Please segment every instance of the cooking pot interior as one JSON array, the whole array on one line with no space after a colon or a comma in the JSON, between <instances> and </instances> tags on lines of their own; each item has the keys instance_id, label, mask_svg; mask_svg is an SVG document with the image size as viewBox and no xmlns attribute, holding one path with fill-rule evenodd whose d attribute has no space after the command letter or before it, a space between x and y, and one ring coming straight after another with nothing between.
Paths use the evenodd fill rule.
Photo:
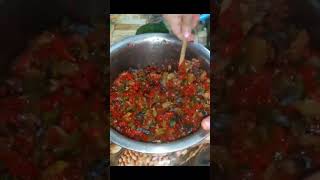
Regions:
<instances>
[{"instance_id":1,"label":"cooking pot interior","mask_svg":"<svg viewBox=\"0 0 320 180\"><path fill-rule=\"evenodd\" d=\"M170 64L173 68L177 69L180 54L181 46L182 46L180 41L174 38L164 38L154 36L156 37L149 37L140 39L135 41L122 43L116 47L110 53L110 73L111 83L121 73L131 68L139 69L151 65L162 66L162 65L166 66ZM195 57L201 61L201 68L205 69L210 74L210 62L209 57L206 57L206 54L199 47L199 45L189 44L186 53L186 59L190 60Z\"/></svg>"}]
</instances>

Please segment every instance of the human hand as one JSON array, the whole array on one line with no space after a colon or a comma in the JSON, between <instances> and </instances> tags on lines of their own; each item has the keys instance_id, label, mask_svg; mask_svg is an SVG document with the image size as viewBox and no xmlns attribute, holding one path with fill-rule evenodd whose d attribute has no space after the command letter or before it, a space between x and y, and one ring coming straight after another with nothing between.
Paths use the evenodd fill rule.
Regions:
<instances>
[{"instance_id":1,"label":"human hand","mask_svg":"<svg viewBox=\"0 0 320 180\"><path fill-rule=\"evenodd\" d=\"M210 116L207 117L202 120L202 121L201 125L204 130L210 131ZM209 136L202 142L205 143L210 143L210 136Z\"/></svg>"},{"instance_id":2,"label":"human hand","mask_svg":"<svg viewBox=\"0 0 320 180\"><path fill-rule=\"evenodd\" d=\"M194 39L194 37L191 32L197 25L199 20L199 15L197 14L163 14L164 19L165 19L171 28L173 33L180 39L182 40L185 39L188 41L193 41Z\"/></svg>"},{"instance_id":3,"label":"human hand","mask_svg":"<svg viewBox=\"0 0 320 180\"><path fill-rule=\"evenodd\" d=\"M201 124L202 128L209 131L210 129L210 116L209 116L205 118L204 118Z\"/></svg>"}]
</instances>

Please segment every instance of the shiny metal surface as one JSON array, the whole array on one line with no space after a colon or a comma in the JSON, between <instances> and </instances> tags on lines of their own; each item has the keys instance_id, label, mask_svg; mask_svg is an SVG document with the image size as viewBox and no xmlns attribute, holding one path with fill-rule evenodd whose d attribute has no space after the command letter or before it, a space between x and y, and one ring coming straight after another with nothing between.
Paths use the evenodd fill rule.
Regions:
<instances>
[{"instance_id":1,"label":"shiny metal surface","mask_svg":"<svg viewBox=\"0 0 320 180\"><path fill-rule=\"evenodd\" d=\"M144 34L130 37L115 44L110 48L110 83L122 72L130 68L142 68L149 65L172 65L172 67L177 67L181 46L181 42L172 35L159 33L152 33L148 34ZM122 135L112 128L110 128L110 140L114 143L131 150L146 153L168 153L188 148L199 143L209 135L209 131L200 130L184 138L168 143L149 143L139 142L128 138ZM186 56L186 59L198 58L201 62L201 66L210 74L210 51L201 45L192 43L188 45Z\"/></svg>"}]
</instances>

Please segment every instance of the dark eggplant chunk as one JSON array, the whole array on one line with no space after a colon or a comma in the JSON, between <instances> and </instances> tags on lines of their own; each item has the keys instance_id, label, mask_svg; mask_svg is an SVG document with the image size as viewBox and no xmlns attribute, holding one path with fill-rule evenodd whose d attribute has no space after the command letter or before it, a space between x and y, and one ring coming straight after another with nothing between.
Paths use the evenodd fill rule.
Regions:
<instances>
[{"instance_id":1,"label":"dark eggplant chunk","mask_svg":"<svg viewBox=\"0 0 320 180\"><path fill-rule=\"evenodd\" d=\"M98 177L105 177L107 172L108 162L107 160L95 160L97 161L93 162L92 166L90 168L88 173L86 177L86 180L95 180L100 178Z\"/></svg>"},{"instance_id":2,"label":"dark eggplant chunk","mask_svg":"<svg viewBox=\"0 0 320 180\"><path fill-rule=\"evenodd\" d=\"M306 133L308 133L314 135L319 135L320 137L320 122L314 122L310 124L309 124L306 129Z\"/></svg>"},{"instance_id":3,"label":"dark eggplant chunk","mask_svg":"<svg viewBox=\"0 0 320 180\"><path fill-rule=\"evenodd\" d=\"M183 103L183 98L180 96L179 95L176 99L176 103L179 105Z\"/></svg>"},{"instance_id":4,"label":"dark eggplant chunk","mask_svg":"<svg viewBox=\"0 0 320 180\"><path fill-rule=\"evenodd\" d=\"M175 110L177 111L174 111L174 117L173 115L172 120L176 121L177 122L182 120L182 118L180 114L179 116L179 112L175 112L181 110L176 108Z\"/></svg>"},{"instance_id":5,"label":"dark eggplant chunk","mask_svg":"<svg viewBox=\"0 0 320 180\"><path fill-rule=\"evenodd\" d=\"M272 120L279 125L283 127L289 128L290 126L290 122L289 117L288 117L280 112L276 110L272 111Z\"/></svg>"},{"instance_id":6,"label":"dark eggplant chunk","mask_svg":"<svg viewBox=\"0 0 320 180\"><path fill-rule=\"evenodd\" d=\"M144 113L142 112L138 112L140 113L137 113L135 117L136 117L136 119L142 123L144 120Z\"/></svg>"},{"instance_id":7,"label":"dark eggplant chunk","mask_svg":"<svg viewBox=\"0 0 320 180\"><path fill-rule=\"evenodd\" d=\"M200 110L200 112L204 118L205 117L208 116L208 112L204 110Z\"/></svg>"},{"instance_id":8,"label":"dark eggplant chunk","mask_svg":"<svg viewBox=\"0 0 320 180\"><path fill-rule=\"evenodd\" d=\"M134 68L130 67L129 68L129 72L134 73L138 72L138 70Z\"/></svg>"},{"instance_id":9,"label":"dark eggplant chunk","mask_svg":"<svg viewBox=\"0 0 320 180\"><path fill-rule=\"evenodd\" d=\"M147 135L150 135L152 133L150 131L144 128L137 128L138 131L142 132Z\"/></svg>"},{"instance_id":10,"label":"dark eggplant chunk","mask_svg":"<svg viewBox=\"0 0 320 180\"><path fill-rule=\"evenodd\" d=\"M282 106L286 106L291 105L291 104L296 102L304 97L304 86L303 82L300 78L296 77L293 78L295 79L291 79L288 77L284 77L280 79L279 79L275 85L273 90L274 94L278 99L280 103Z\"/></svg>"},{"instance_id":11,"label":"dark eggplant chunk","mask_svg":"<svg viewBox=\"0 0 320 180\"><path fill-rule=\"evenodd\" d=\"M201 74L201 70L197 67L196 66L192 66L191 72L198 78L199 78Z\"/></svg>"},{"instance_id":12,"label":"dark eggplant chunk","mask_svg":"<svg viewBox=\"0 0 320 180\"><path fill-rule=\"evenodd\" d=\"M287 33L283 32L274 32L268 31L264 33L263 36L267 41L271 42L273 46L277 52L281 52L281 50L286 49L289 47L289 39Z\"/></svg>"},{"instance_id":13,"label":"dark eggplant chunk","mask_svg":"<svg viewBox=\"0 0 320 180\"><path fill-rule=\"evenodd\" d=\"M160 84L160 88L161 92L166 92L167 90L167 89L161 82Z\"/></svg>"},{"instance_id":14,"label":"dark eggplant chunk","mask_svg":"<svg viewBox=\"0 0 320 180\"><path fill-rule=\"evenodd\" d=\"M304 134L306 130L306 126L307 126L305 121L306 121L304 117L301 117L301 115L299 116L295 117L297 118L292 118L291 121L290 132L291 130L292 135L296 136L300 136Z\"/></svg>"},{"instance_id":15,"label":"dark eggplant chunk","mask_svg":"<svg viewBox=\"0 0 320 180\"><path fill-rule=\"evenodd\" d=\"M219 113L217 114L215 115L217 116L213 116L213 118L212 125L214 130L223 132L226 128L228 128L231 122L231 115Z\"/></svg>"},{"instance_id":16,"label":"dark eggplant chunk","mask_svg":"<svg viewBox=\"0 0 320 180\"><path fill-rule=\"evenodd\" d=\"M286 106L291 104L297 101L302 98L301 94L294 89L289 89L286 93L280 96L279 99L281 105Z\"/></svg>"},{"instance_id":17,"label":"dark eggplant chunk","mask_svg":"<svg viewBox=\"0 0 320 180\"><path fill-rule=\"evenodd\" d=\"M304 171L313 167L313 163L314 163L312 159L313 158L308 157L308 155L306 153L302 152L295 158L295 161L301 169L305 170Z\"/></svg>"},{"instance_id":18,"label":"dark eggplant chunk","mask_svg":"<svg viewBox=\"0 0 320 180\"><path fill-rule=\"evenodd\" d=\"M181 117L178 113L179 112L172 111L174 112L174 116L170 119L170 127L174 127L176 123L177 123L181 122L182 118Z\"/></svg>"},{"instance_id":19,"label":"dark eggplant chunk","mask_svg":"<svg viewBox=\"0 0 320 180\"><path fill-rule=\"evenodd\" d=\"M23 91L23 82L21 80L14 78L12 78L5 81L5 87L7 87L8 91L9 94L12 95L21 94Z\"/></svg>"},{"instance_id":20,"label":"dark eggplant chunk","mask_svg":"<svg viewBox=\"0 0 320 180\"><path fill-rule=\"evenodd\" d=\"M193 126L194 125L184 124L182 128L184 132L188 133L188 134L192 132Z\"/></svg>"}]
</instances>

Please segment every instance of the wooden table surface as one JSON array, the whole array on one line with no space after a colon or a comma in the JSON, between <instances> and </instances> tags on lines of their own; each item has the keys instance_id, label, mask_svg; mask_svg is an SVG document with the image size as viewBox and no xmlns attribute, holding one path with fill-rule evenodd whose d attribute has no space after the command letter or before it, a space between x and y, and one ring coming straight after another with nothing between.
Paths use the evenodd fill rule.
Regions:
<instances>
[{"instance_id":1,"label":"wooden table surface","mask_svg":"<svg viewBox=\"0 0 320 180\"><path fill-rule=\"evenodd\" d=\"M111 23L110 38L110 43L112 44L126 37L130 36L135 35L137 29L141 26L147 23L148 23L147 18L145 15L133 14L124 14L120 15L118 14L114 14L110 16Z\"/></svg>"}]
</instances>

